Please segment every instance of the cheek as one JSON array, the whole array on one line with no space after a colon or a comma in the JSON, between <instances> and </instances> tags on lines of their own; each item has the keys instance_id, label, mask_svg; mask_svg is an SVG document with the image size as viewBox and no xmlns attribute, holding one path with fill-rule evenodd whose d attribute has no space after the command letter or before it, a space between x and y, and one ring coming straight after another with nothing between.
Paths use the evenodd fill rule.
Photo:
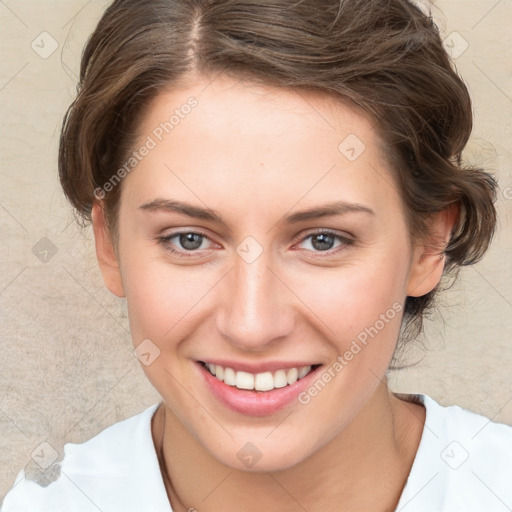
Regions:
<instances>
[{"instance_id":1,"label":"cheek","mask_svg":"<svg viewBox=\"0 0 512 512\"><path fill-rule=\"evenodd\" d=\"M209 284L208 276L200 270L192 266L186 267L180 267L167 262L162 257L155 258L154 252L142 251L131 250L122 261L122 272L131 330L135 345L140 340L147 338L151 339L158 343L168 338L171 331L182 327L181 322L186 321L186 317L199 303L213 285Z\"/></svg>"},{"instance_id":2,"label":"cheek","mask_svg":"<svg viewBox=\"0 0 512 512\"><path fill-rule=\"evenodd\" d=\"M204 281L199 279L195 282L190 278L178 273L161 273L157 276L152 275L141 277L140 281L132 283L127 294L128 311L134 340L138 338L151 338L155 343L166 340L166 344L173 338L173 334L181 330L187 322L187 314L191 313L194 307L198 307L198 303L207 292L207 287Z\"/></svg>"},{"instance_id":3,"label":"cheek","mask_svg":"<svg viewBox=\"0 0 512 512\"><path fill-rule=\"evenodd\" d=\"M329 269L323 268L309 274L298 272L291 282L298 296L322 321L326 338L335 339L341 350L345 349L346 345L359 336L364 338L364 332L376 324L383 337L394 334L399 327L401 305L405 298L406 276L406 261L397 253L393 254L389 251L381 251L358 261L353 260L347 265ZM385 327L382 326L381 316L384 315Z\"/></svg>"}]
</instances>

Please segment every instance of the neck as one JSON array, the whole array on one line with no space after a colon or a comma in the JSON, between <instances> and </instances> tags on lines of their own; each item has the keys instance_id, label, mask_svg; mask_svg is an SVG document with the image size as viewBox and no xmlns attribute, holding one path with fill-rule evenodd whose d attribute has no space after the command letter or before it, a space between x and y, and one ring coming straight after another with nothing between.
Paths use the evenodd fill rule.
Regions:
<instances>
[{"instance_id":1,"label":"neck","mask_svg":"<svg viewBox=\"0 0 512 512\"><path fill-rule=\"evenodd\" d=\"M158 452L162 453L165 466L162 470L165 480L165 468L169 478L166 487L174 511L179 512L196 509L202 512L215 512L223 510L266 511L292 512L300 509L349 512L357 510L394 511L412 466L423 429L426 411L422 406L404 402L393 396L383 381L348 427L307 459L286 470L262 473L239 471L226 466L210 455L170 410L163 403L154 416L152 426L153 437Z\"/></svg>"}]
</instances>

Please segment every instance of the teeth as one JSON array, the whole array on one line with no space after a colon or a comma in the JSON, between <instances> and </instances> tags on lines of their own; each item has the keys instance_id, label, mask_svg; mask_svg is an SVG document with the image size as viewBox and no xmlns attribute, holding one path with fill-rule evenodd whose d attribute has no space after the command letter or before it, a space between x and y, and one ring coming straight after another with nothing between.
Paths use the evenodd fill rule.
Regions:
<instances>
[{"instance_id":1,"label":"teeth","mask_svg":"<svg viewBox=\"0 0 512 512\"><path fill-rule=\"evenodd\" d=\"M255 376L255 389L261 391L268 391L274 389L275 385L274 382L274 375L270 372L266 372L264 373L260 373Z\"/></svg>"},{"instance_id":2,"label":"teeth","mask_svg":"<svg viewBox=\"0 0 512 512\"><path fill-rule=\"evenodd\" d=\"M254 374L242 371L235 372L232 368L224 367L210 363L206 363L205 366L210 372L214 376L219 380L230 386L245 390L268 391L294 384L297 380L306 376L312 369L311 365L297 368L281 369L274 372L267 371L262 373Z\"/></svg>"},{"instance_id":3,"label":"teeth","mask_svg":"<svg viewBox=\"0 0 512 512\"><path fill-rule=\"evenodd\" d=\"M235 386L240 389L245 389L250 390L254 389L255 382L254 375L243 371L237 371L236 374Z\"/></svg>"},{"instance_id":4,"label":"teeth","mask_svg":"<svg viewBox=\"0 0 512 512\"><path fill-rule=\"evenodd\" d=\"M293 384L294 383L298 380L298 369L296 368L292 368L287 371L287 381L289 385Z\"/></svg>"},{"instance_id":5,"label":"teeth","mask_svg":"<svg viewBox=\"0 0 512 512\"><path fill-rule=\"evenodd\" d=\"M311 366L300 367L298 374L298 378L300 379L302 378L310 372L311 368Z\"/></svg>"},{"instance_id":6,"label":"teeth","mask_svg":"<svg viewBox=\"0 0 512 512\"><path fill-rule=\"evenodd\" d=\"M277 389L278 388L284 387L288 385L287 379L286 372L285 370L279 370L275 372L274 377L274 385Z\"/></svg>"},{"instance_id":7,"label":"teeth","mask_svg":"<svg viewBox=\"0 0 512 512\"><path fill-rule=\"evenodd\" d=\"M236 384L236 375L233 369L229 368L225 368L224 371L224 383L230 386L235 386Z\"/></svg>"}]
</instances>

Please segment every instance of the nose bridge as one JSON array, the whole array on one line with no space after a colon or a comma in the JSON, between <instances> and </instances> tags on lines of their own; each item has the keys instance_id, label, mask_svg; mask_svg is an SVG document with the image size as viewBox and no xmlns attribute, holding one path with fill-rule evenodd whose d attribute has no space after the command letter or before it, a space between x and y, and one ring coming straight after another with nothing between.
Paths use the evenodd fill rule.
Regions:
<instances>
[{"instance_id":1,"label":"nose bridge","mask_svg":"<svg viewBox=\"0 0 512 512\"><path fill-rule=\"evenodd\" d=\"M248 252L243 253L244 245L240 243L239 252L235 257L234 267L225 282L224 288L225 298L218 326L221 332L225 336L234 344L246 350L263 350L274 340L288 334L292 327L291 309L286 302L289 298L283 289L284 285L271 269L270 251L263 251L253 261L250 255L250 251L255 251L254 247L250 248Z\"/></svg>"}]
</instances>

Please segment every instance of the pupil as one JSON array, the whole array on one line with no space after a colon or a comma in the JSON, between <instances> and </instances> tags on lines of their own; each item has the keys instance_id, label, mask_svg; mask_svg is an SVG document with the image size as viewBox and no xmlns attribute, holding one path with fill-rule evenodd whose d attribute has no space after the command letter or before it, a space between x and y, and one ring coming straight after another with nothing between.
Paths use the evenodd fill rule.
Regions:
<instances>
[{"instance_id":1,"label":"pupil","mask_svg":"<svg viewBox=\"0 0 512 512\"><path fill-rule=\"evenodd\" d=\"M327 234L318 234L313 237L313 239L312 243L315 248L315 249L319 250L326 249L330 249L332 246L333 241L333 237L331 235ZM317 240L320 240L319 244L314 242Z\"/></svg>"},{"instance_id":2,"label":"pupil","mask_svg":"<svg viewBox=\"0 0 512 512\"><path fill-rule=\"evenodd\" d=\"M196 249L201 246L201 241L202 235L193 233L187 233L180 236L180 244L186 249L191 250Z\"/></svg>"}]
</instances>

